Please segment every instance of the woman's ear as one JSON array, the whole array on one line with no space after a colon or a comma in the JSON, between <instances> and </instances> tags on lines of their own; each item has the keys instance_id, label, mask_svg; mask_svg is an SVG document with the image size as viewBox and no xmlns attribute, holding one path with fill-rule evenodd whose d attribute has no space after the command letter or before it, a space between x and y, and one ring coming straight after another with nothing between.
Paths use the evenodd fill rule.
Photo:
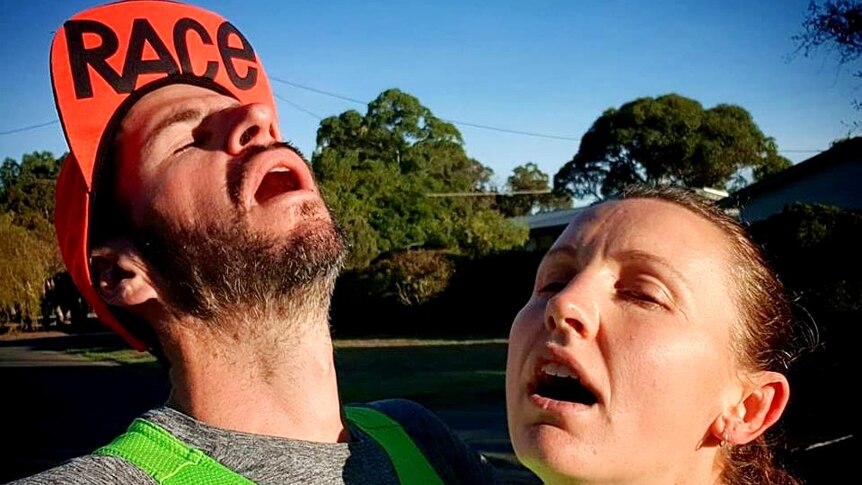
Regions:
<instances>
[{"instance_id":1,"label":"woman's ear","mask_svg":"<svg viewBox=\"0 0 862 485\"><path fill-rule=\"evenodd\" d=\"M93 280L100 295L106 302L112 305L126 308L136 306L153 299L157 300L158 296L149 274L147 266L132 244L124 240L113 240L91 251L90 267Z\"/></svg>"},{"instance_id":2,"label":"woman's ear","mask_svg":"<svg viewBox=\"0 0 862 485\"><path fill-rule=\"evenodd\" d=\"M732 445L749 443L759 437L769 428L776 423L781 416L788 402L790 393L789 384L785 376L779 372L761 371L752 376L743 399L716 419L712 427L712 433L718 441Z\"/></svg>"}]
</instances>

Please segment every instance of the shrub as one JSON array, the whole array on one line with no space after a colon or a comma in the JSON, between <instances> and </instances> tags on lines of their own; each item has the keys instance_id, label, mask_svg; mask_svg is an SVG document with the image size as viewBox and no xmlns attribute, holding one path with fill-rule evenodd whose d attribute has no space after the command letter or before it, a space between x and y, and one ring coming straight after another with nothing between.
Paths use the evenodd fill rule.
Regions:
<instances>
[{"instance_id":1,"label":"shrub","mask_svg":"<svg viewBox=\"0 0 862 485\"><path fill-rule=\"evenodd\" d=\"M421 249L401 251L379 259L371 265L369 270L372 274L373 288L383 297L393 297L402 305L413 306L427 303L446 289L455 271L454 265L444 253L438 251Z\"/></svg>"},{"instance_id":2,"label":"shrub","mask_svg":"<svg viewBox=\"0 0 862 485\"><path fill-rule=\"evenodd\" d=\"M862 213L830 206L794 204L786 207L784 211L750 226L751 233L762 246L771 263L796 300L796 307L801 321L813 322L819 335L819 345L812 353L804 355L792 368L790 374L793 392L787 418L788 428L801 437L823 441L853 433L848 424L857 411L846 383L855 382L857 365L855 359L862 320L862 259L859 252L862 247ZM823 397L827 395L832 396L828 401L828 411L824 412Z\"/></svg>"}]
</instances>

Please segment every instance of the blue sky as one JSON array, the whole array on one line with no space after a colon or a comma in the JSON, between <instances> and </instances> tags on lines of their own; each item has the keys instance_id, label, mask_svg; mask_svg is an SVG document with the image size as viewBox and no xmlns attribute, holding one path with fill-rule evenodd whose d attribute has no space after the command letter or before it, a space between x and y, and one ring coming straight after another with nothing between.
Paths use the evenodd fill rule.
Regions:
<instances>
[{"instance_id":1,"label":"blue sky","mask_svg":"<svg viewBox=\"0 0 862 485\"><path fill-rule=\"evenodd\" d=\"M494 169L497 182L502 184L515 166L533 161L551 177L577 152L578 140L603 111L639 97L675 92L696 99L707 107L724 102L746 107L764 133L775 138L783 155L797 163L849 133L849 123L862 117L850 104L861 95L858 81L825 50L808 59L796 54L792 36L800 31L808 0L696 2L462 1L282 1L203 0L195 3L224 15L245 34L256 49L270 75L311 90L273 81L278 100L282 132L309 156L313 150L319 119L354 108L364 114L366 106L313 90L368 102L387 88L396 87L415 96L438 117L459 122L468 154ZM54 30L77 11L95 4L76 0L5 0L0 23L0 56L5 70L0 87L0 133L50 122L44 127L0 136L0 156L18 159L25 153L44 149L59 155L67 150L53 105L48 68L48 54ZM474 127L467 123L550 136L530 136Z\"/></svg>"}]
</instances>

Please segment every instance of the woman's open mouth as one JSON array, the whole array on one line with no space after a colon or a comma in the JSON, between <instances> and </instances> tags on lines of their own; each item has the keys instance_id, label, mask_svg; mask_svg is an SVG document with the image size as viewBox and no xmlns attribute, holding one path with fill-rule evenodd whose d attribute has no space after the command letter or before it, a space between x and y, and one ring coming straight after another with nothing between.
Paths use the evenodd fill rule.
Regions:
<instances>
[{"instance_id":1,"label":"woman's open mouth","mask_svg":"<svg viewBox=\"0 0 862 485\"><path fill-rule=\"evenodd\" d=\"M541 397L557 401L581 404L588 406L596 404L598 400L595 394L582 383L581 379L566 366L557 362L545 361L538 368L533 380L528 387L528 394L534 394Z\"/></svg>"}]
</instances>

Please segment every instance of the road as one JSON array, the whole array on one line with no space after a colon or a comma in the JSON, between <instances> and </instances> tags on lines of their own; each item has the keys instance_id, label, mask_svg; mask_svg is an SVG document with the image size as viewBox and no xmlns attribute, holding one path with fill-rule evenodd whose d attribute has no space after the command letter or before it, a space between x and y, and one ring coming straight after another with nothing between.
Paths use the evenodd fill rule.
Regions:
<instances>
[{"instance_id":1,"label":"road","mask_svg":"<svg viewBox=\"0 0 862 485\"><path fill-rule=\"evenodd\" d=\"M44 470L103 445L122 432L135 416L166 401L168 390L167 379L163 371L153 366L129 365L93 361L66 353L63 349L117 345L114 334L91 334L74 336L55 336L22 340L0 341L0 382L3 386L4 398L0 400L0 419L5 420L3 441L5 450L0 455L0 484ZM432 409L472 446L486 454L509 484L538 484L535 477L517 464L512 453L506 430L504 408L486 412L445 409Z\"/></svg>"},{"instance_id":2,"label":"road","mask_svg":"<svg viewBox=\"0 0 862 485\"><path fill-rule=\"evenodd\" d=\"M118 338L112 334L86 335L0 341L0 381L3 387L3 397L0 401L0 427L3 431L3 450L0 454L0 483L38 472L103 445L123 431L131 420L143 412L164 402L168 392L167 379L162 370L154 366L117 364L93 361L65 353L64 349L72 347L115 346ZM850 468L859 455L858 426L846 413L828 411L847 408L850 404L828 400L820 388L803 388L800 395L811 397L796 404L798 410L786 417L790 425L787 436L798 445L781 455L785 464L804 480L805 485L829 485L843 482L856 471ZM504 406L490 410L468 411L453 409L432 409L471 445L485 454L501 471L508 484L535 485L539 481L515 461L507 435Z\"/></svg>"}]
</instances>

